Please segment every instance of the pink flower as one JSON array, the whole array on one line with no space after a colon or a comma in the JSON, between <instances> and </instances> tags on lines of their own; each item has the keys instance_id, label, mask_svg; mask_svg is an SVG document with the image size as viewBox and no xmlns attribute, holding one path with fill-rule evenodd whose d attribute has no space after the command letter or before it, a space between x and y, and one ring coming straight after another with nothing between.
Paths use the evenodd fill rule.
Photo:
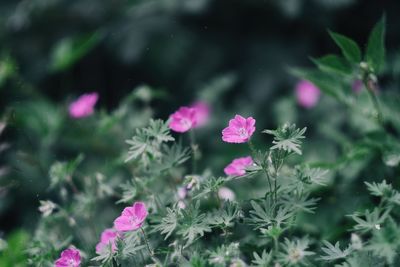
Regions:
<instances>
[{"instance_id":1,"label":"pink flower","mask_svg":"<svg viewBox=\"0 0 400 267\"><path fill-rule=\"evenodd\" d=\"M320 95L320 91L318 87L317 87L312 83L306 80L302 80L297 83L296 88L296 93L297 101L299 105L305 108L310 108L314 107L317 103L319 99Z\"/></svg>"},{"instance_id":2,"label":"pink flower","mask_svg":"<svg viewBox=\"0 0 400 267\"><path fill-rule=\"evenodd\" d=\"M182 133L188 131L196 126L197 123L196 118L196 110L195 108L185 107L181 107L181 108L170 116L170 121L169 126L173 131Z\"/></svg>"},{"instance_id":3,"label":"pink flower","mask_svg":"<svg viewBox=\"0 0 400 267\"><path fill-rule=\"evenodd\" d=\"M246 167L247 167L253 164L253 161L251 157L249 156L245 157L243 157L235 159L227 166L224 169L224 171L226 175L235 176L240 176L245 175L246 171L245 172Z\"/></svg>"},{"instance_id":4,"label":"pink flower","mask_svg":"<svg viewBox=\"0 0 400 267\"><path fill-rule=\"evenodd\" d=\"M187 191L186 187L179 187L177 191L178 198L181 199L185 199L187 195Z\"/></svg>"},{"instance_id":5,"label":"pink flower","mask_svg":"<svg viewBox=\"0 0 400 267\"><path fill-rule=\"evenodd\" d=\"M100 241L96 246L96 252L97 254L101 254L104 249L108 249L109 244L111 244L111 248L112 252L115 252L117 248L116 245L116 241L117 237L121 237L122 235L118 232L115 230L111 228L104 230L101 235Z\"/></svg>"},{"instance_id":6,"label":"pink flower","mask_svg":"<svg viewBox=\"0 0 400 267\"><path fill-rule=\"evenodd\" d=\"M229 121L229 126L222 130L222 140L229 143L243 143L249 141L250 138L254 132L256 128L255 129L255 124L256 120L251 117L248 117L247 119L237 114L234 118Z\"/></svg>"},{"instance_id":7,"label":"pink flower","mask_svg":"<svg viewBox=\"0 0 400 267\"><path fill-rule=\"evenodd\" d=\"M200 101L196 102L191 106L191 108L195 109L195 119L196 123L195 127L199 127L203 126L208 122L210 113L210 108L208 104L204 102Z\"/></svg>"},{"instance_id":8,"label":"pink flower","mask_svg":"<svg viewBox=\"0 0 400 267\"><path fill-rule=\"evenodd\" d=\"M81 96L76 100L70 104L69 109L69 113L71 117L76 118L81 118L89 116L94 113L94 107L98 99L98 93L94 92L86 94L84 94Z\"/></svg>"},{"instance_id":9,"label":"pink flower","mask_svg":"<svg viewBox=\"0 0 400 267\"><path fill-rule=\"evenodd\" d=\"M117 230L122 232L131 231L139 229L142 225L148 214L148 212L144 203L142 202L135 202L133 206L131 207L126 207L123 211L121 215L114 221L114 225Z\"/></svg>"},{"instance_id":10,"label":"pink flower","mask_svg":"<svg viewBox=\"0 0 400 267\"><path fill-rule=\"evenodd\" d=\"M79 267L81 262L81 258L79 250L72 248L70 248L65 250L61 253L61 257L56 261L54 266L57 267Z\"/></svg>"},{"instance_id":11,"label":"pink flower","mask_svg":"<svg viewBox=\"0 0 400 267\"><path fill-rule=\"evenodd\" d=\"M227 187L221 187L218 191L218 197L223 200L228 201L234 201L236 197L234 192L230 189Z\"/></svg>"}]
</instances>

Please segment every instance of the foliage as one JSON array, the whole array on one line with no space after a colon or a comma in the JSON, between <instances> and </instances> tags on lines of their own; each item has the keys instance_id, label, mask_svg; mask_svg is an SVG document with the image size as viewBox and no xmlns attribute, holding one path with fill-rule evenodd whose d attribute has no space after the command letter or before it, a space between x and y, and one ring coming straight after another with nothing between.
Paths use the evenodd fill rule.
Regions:
<instances>
[{"instance_id":1,"label":"foliage","mask_svg":"<svg viewBox=\"0 0 400 267\"><path fill-rule=\"evenodd\" d=\"M399 95L389 90L385 91L382 76L388 68L385 44L385 16L371 30L365 52L353 39L329 30L331 37L341 51L341 55L329 55L312 59L315 69L290 69L294 74L313 83L332 97L322 119L309 127L299 127L293 122L283 123L273 129L257 130L246 145L214 144L221 139L211 128L193 129L187 134L171 133L168 120L157 119L152 105L164 98L163 92L148 86L139 86L111 111L102 110L87 118L75 120L67 116L66 112L42 98L25 100L23 105L10 107L5 114L5 122L0 131L14 131L16 149L5 153L7 159L0 168L24 170L18 177L28 192L41 192L33 206L41 215L32 226L32 236L22 232L8 235L5 241L0 238L0 266L17 266L25 261L34 266L51 266L65 248L74 246L80 250L84 266L329 266L396 266L400 265L399 218L400 195L398 178L400 147ZM137 231L129 231L116 238L114 247L109 243L104 250L96 252L95 248L104 229L112 227L114 220L123 209L136 201L144 201L150 214ZM101 41L101 33L81 38L67 39L55 48L51 66L54 71L61 72L70 68ZM222 175L222 162L227 162L225 152L236 153L232 146L239 147L238 151L251 155L254 163L244 169L245 174L236 176ZM233 76L223 75L205 86L201 94L217 103L219 94L234 83ZM0 190L13 188L14 173L3 172ZM358 95L350 90L353 81L361 81L363 89ZM330 104L344 113L334 121ZM4 80L13 77L12 67L8 67ZM24 134L14 129L22 129L30 135L28 139L23 138ZM233 193L229 198L223 196L222 189ZM315 138L316 133L323 135L321 143ZM31 177L42 177L33 182Z\"/></svg>"}]
</instances>

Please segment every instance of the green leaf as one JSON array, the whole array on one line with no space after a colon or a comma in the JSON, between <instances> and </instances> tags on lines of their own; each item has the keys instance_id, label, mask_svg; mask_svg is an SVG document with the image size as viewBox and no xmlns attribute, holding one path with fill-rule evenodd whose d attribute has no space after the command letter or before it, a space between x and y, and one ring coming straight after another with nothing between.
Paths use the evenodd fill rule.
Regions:
<instances>
[{"instance_id":1,"label":"green leaf","mask_svg":"<svg viewBox=\"0 0 400 267\"><path fill-rule=\"evenodd\" d=\"M300 155L302 154L301 149L301 145L302 141L305 137L304 134L307 128L305 126L303 129L297 128L295 124L285 124L281 126L276 130L264 130L261 132L269 134L274 136L273 145L270 150L276 149L285 151L290 154L291 153L296 153Z\"/></svg>"},{"instance_id":2,"label":"green leaf","mask_svg":"<svg viewBox=\"0 0 400 267\"><path fill-rule=\"evenodd\" d=\"M26 254L26 250L29 239L28 233L23 230L19 230L12 232L9 236L7 240L7 246L4 251L0 252L0 266L5 267L19 267L26 266L27 258Z\"/></svg>"},{"instance_id":3,"label":"green leaf","mask_svg":"<svg viewBox=\"0 0 400 267\"><path fill-rule=\"evenodd\" d=\"M95 32L95 33L88 35L76 38L66 38L61 40L55 47L53 51L50 66L51 71L62 71L69 68L78 61L90 51L100 40L101 35L99 32Z\"/></svg>"},{"instance_id":4,"label":"green leaf","mask_svg":"<svg viewBox=\"0 0 400 267\"><path fill-rule=\"evenodd\" d=\"M350 246L347 248L343 250L340 247L340 246L339 242L336 242L334 246L330 243L327 241L323 241L324 247L321 248L325 255L320 256L320 259L326 261L332 261L345 258L351 253L352 249Z\"/></svg>"},{"instance_id":5,"label":"green leaf","mask_svg":"<svg viewBox=\"0 0 400 267\"><path fill-rule=\"evenodd\" d=\"M350 75L352 71L351 67L350 66L345 59L336 55L327 55L317 59L312 58L311 60L317 65L320 70L327 72L331 72L343 75Z\"/></svg>"},{"instance_id":6,"label":"green leaf","mask_svg":"<svg viewBox=\"0 0 400 267\"><path fill-rule=\"evenodd\" d=\"M330 35L335 42L340 48L344 57L351 63L353 63L358 64L361 60L361 51L359 47L356 42L349 38L343 35L334 32L328 31Z\"/></svg>"},{"instance_id":7,"label":"green leaf","mask_svg":"<svg viewBox=\"0 0 400 267\"><path fill-rule=\"evenodd\" d=\"M366 50L366 60L369 65L375 72L379 73L383 68L385 60L385 48L384 44L385 34L385 25L386 19L384 15L379 22L375 25L369 37Z\"/></svg>"}]
</instances>

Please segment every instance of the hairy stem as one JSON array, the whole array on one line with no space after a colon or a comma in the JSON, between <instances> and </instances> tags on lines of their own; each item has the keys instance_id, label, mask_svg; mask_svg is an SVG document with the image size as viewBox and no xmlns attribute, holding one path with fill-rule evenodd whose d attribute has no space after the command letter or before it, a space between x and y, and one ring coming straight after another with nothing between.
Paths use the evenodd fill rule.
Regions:
<instances>
[{"instance_id":1,"label":"hairy stem","mask_svg":"<svg viewBox=\"0 0 400 267\"><path fill-rule=\"evenodd\" d=\"M154 252L151 248L145 232L143 228L141 227L140 226L141 233L142 231L143 237L145 242L149 253L151 258L155 264L160 264L160 262L155 256Z\"/></svg>"},{"instance_id":2,"label":"hairy stem","mask_svg":"<svg viewBox=\"0 0 400 267\"><path fill-rule=\"evenodd\" d=\"M264 163L261 163L261 166L267 178L267 181L269 186L270 200L272 204L273 202L273 189L270 175L269 174L267 168ZM252 157L254 159L255 159L257 154L256 153L256 149L250 139L248 143L248 144L251 151Z\"/></svg>"},{"instance_id":3,"label":"hairy stem","mask_svg":"<svg viewBox=\"0 0 400 267\"><path fill-rule=\"evenodd\" d=\"M363 77L363 83L370 97L376 112L377 116L378 123L382 124L382 126L384 122L383 119L382 111L379 103L378 98L376 94L376 80L375 82L372 78L371 80L368 75L365 75L364 79Z\"/></svg>"},{"instance_id":4,"label":"hairy stem","mask_svg":"<svg viewBox=\"0 0 400 267\"><path fill-rule=\"evenodd\" d=\"M194 130L191 130L189 131L190 135L190 144L192 151L192 173L195 174L197 170L197 147L195 134Z\"/></svg>"}]
</instances>

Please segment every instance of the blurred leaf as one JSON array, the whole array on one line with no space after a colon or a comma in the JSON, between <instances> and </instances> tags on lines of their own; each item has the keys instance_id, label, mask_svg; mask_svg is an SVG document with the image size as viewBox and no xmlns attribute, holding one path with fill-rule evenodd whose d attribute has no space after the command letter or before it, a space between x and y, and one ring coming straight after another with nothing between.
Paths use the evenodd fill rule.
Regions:
<instances>
[{"instance_id":1,"label":"blurred leaf","mask_svg":"<svg viewBox=\"0 0 400 267\"><path fill-rule=\"evenodd\" d=\"M384 14L378 23L374 27L369 37L366 52L366 59L369 66L373 68L374 71L378 73L382 71L385 61L385 48L384 44L385 34L385 27L386 19Z\"/></svg>"},{"instance_id":2,"label":"blurred leaf","mask_svg":"<svg viewBox=\"0 0 400 267\"><path fill-rule=\"evenodd\" d=\"M26 246L28 242L29 237L27 233L22 230L12 232L7 240L7 244L8 244L6 249L0 253L0 266L5 267L21 267L26 266L27 259L25 254Z\"/></svg>"},{"instance_id":3,"label":"blurred leaf","mask_svg":"<svg viewBox=\"0 0 400 267\"><path fill-rule=\"evenodd\" d=\"M336 242L334 246L330 243L327 241L323 241L324 245L324 247L322 247L322 251L326 254L319 257L323 260L328 261L333 261L333 260L345 258L351 253L352 249L350 246L344 250L341 249L340 246L339 242Z\"/></svg>"},{"instance_id":4,"label":"blurred leaf","mask_svg":"<svg viewBox=\"0 0 400 267\"><path fill-rule=\"evenodd\" d=\"M50 71L62 71L69 68L78 61L90 51L100 40L101 35L99 32L95 32L95 33L81 37L73 38L66 38L61 40L56 46L53 51L52 58L50 64Z\"/></svg>"},{"instance_id":5,"label":"blurred leaf","mask_svg":"<svg viewBox=\"0 0 400 267\"><path fill-rule=\"evenodd\" d=\"M348 64L344 59L336 55L327 55L317 59L312 59L312 60L318 67L320 70L328 72L332 72L343 75L350 75L352 71L351 67Z\"/></svg>"},{"instance_id":6,"label":"blurred leaf","mask_svg":"<svg viewBox=\"0 0 400 267\"><path fill-rule=\"evenodd\" d=\"M49 174L51 180L50 183L50 188L53 188L59 184L64 182L71 178L71 177L80 163L82 162L84 158L84 154L79 154L75 159L67 162L56 162L50 167Z\"/></svg>"},{"instance_id":7,"label":"blurred leaf","mask_svg":"<svg viewBox=\"0 0 400 267\"><path fill-rule=\"evenodd\" d=\"M12 76L15 72L16 65L14 61L11 57L7 55L3 55L0 59L0 90L2 86L5 83L8 78Z\"/></svg>"},{"instance_id":8,"label":"blurred leaf","mask_svg":"<svg viewBox=\"0 0 400 267\"><path fill-rule=\"evenodd\" d=\"M340 48L344 57L350 62L353 63L358 64L361 60L361 52L359 47L356 42L349 38L343 35L334 32L328 31L330 35L335 42Z\"/></svg>"}]
</instances>

